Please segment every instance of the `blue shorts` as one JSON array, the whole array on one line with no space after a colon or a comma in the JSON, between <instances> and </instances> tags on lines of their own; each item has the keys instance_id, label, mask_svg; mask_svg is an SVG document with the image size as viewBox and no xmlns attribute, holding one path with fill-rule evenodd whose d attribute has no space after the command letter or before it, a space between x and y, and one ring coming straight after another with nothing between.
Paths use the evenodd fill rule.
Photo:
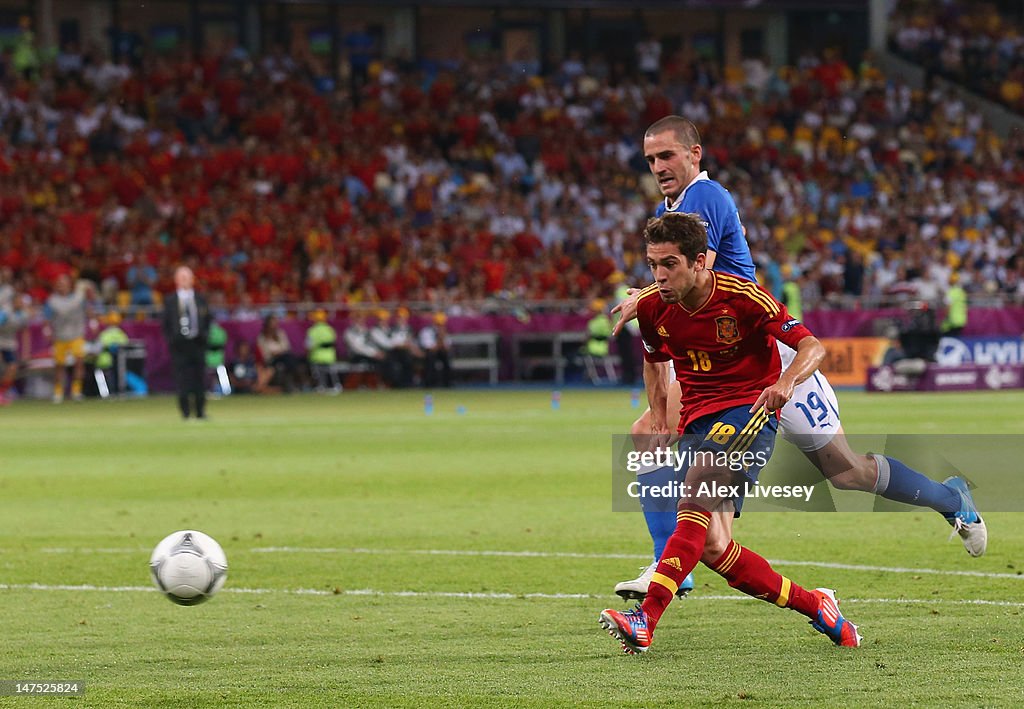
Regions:
<instances>
[{"instance_id":1,"label":"blue shorts","mask_svg":"<svg viewBox=\"0 0 1024 709\"><path fill-rule=\"evenodd\" d=\"M737 474L733 484L740 484L740 495L734 497L735 515L739 517L743 502L743 487L746 482L756 483L759 474L772 455L778 426L778 418L773 414L769 414L762 408L751 415L748 404L731 408L703 416L689 424L679 444L680 453L687 453L690 458L700 462L699 453L704 453L703 460L713 460L717 467L728 467Z\"/></svg>"},{"instance_id":2,"label":"blue shorts","mask_svg":"<svg viewBox=\"0 0 1024 709\"><path fill-rule=\"evenodd\" d=\"M1 349L0 352L0 363L9 364L17 362L17 356L14 350Z\"/></svg>"}]
</instances>

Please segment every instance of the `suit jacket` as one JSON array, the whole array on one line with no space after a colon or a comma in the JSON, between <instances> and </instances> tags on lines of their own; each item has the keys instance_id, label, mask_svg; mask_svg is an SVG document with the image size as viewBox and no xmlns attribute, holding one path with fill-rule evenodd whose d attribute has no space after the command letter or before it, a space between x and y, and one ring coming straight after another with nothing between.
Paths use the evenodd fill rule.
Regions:
<instances>
[{"instance_id":1,"label":"suit jacket","mask_svg":"<svg viewBox=\"0 0 1024 709\"><path fill-rule=\"evenodd\" d=\"M194 292L194 296L198 321L196 337L192 338L185 337L182 333L180 324L181 308L177 292L173 292L164 298L164 310L162 318L162 327L164 336L172 352L194 350L205 351L212 320L206 299L199 292Z\"/></svg>"}]
</instances>

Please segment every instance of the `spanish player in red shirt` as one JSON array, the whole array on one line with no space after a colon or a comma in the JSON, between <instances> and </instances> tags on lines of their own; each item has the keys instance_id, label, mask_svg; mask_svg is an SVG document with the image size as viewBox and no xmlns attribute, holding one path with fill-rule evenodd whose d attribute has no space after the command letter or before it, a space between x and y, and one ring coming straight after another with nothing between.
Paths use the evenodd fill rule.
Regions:
<instances>
[{"instance_id":1,"label":"spanish player in red shirt","mask_svg":"<svg viewBox=\"0 0 1024 709\"><path fill-rule=\"evenodd\" d=\"M812 375L826 354L823 345L765 290L752 282L706 269L707 234L701 219L694 214L669 213L649 221L644 232L647 260L656 282L639 295L637 315L645 347L645 375L651 363L673 361L686 406L679 425L690 464L685 476L685 492L678 505L677 526L660 559L645 600L632 611L604 610L599 621L630 655L648 650L657 624L681 582L700 561L724 577L731 586L747 594L808 616L811 625L838 645L856 647L861 641L856 627L841 615L833 590L806 590L775 571L765 559L732 541L732 522L741 510L745 486L754 482L773 451L778 411L791 397L795 386ZM658 368L653 376L644 376L652 411L665 411L667 385ZM794 362L783 374L776 339L797 350Z\"/></svg>"}]
</instances>

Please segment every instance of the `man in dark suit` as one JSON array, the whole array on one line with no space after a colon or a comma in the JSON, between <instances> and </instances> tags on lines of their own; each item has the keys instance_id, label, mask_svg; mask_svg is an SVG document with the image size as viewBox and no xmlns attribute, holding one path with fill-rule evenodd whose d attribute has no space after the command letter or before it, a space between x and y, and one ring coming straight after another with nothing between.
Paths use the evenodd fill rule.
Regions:
<instances>
[{"instance_id":1,"label":"man in dark suit","mask_svg":"<svg viewBox=\"0 0 1024 709\"><path fill-rule=\"evenodd\" d=\"M205 354L211 318L207 301L194 290L194 275L190 268L182 266L175 271L174 280L176 291L165 298L162 322L164 336L169 346L179 406L183 417L187 420L193 412L190 396L194 402L194 412L197 419L205 419Z\"/></svg>"}]
</instances>

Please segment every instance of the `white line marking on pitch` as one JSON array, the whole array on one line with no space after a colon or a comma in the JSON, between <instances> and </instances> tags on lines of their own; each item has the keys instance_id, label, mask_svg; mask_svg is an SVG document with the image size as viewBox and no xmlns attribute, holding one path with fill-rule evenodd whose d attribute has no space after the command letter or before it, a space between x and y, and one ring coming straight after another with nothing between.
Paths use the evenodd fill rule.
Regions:
<instances>
[{"instance_id":1,"label":"white line marking on pitch","mask_svg":"<svg viewBox=\"0 0 1024 709\"><path fill-rule=\"evenodd\" d=\"M255 553L314 553L337 554L397 554L459 556L480 556L546 558L621 559L646 559L650 557L626 554L612 554L557 552L478 550L412 550L390 549L348 548L260 547L249 550ZM873 571L904 574L927 574L1024 580L1024 575L1013 573L985 572L972 571L848 564L819 561L770 560L770 564L782 566L805 566L856 571Z\"/></svg>"},{"instance_id":2,"label":"white line marking on pitch","mask_svg":"<svg viewBox=\"0 0 1024 709\"><path fill-rule=\"evenodd\" d=\"M254 553L362 554L377 555L477 556L484 557L593 559L618 560L643 560L649 557L632 554L560 552L491 550L396 549L388 548L375 549L369 548L312 547L281 546L277 547L258 547L247 550ZM1024 580L1024 574L941 569L850 564L821 561L795 560L769 560L772 565L825 568L854 571L867 571L902 574L938 575L979 578ZM50 547L41 549L44 553L141 553L149 551L142 548L83 548Z\"/></svg>"},{"instance_id":3,"label":"white line marking on pitch","mask_svg":"<svg viewBox=\"0 0 1024 709\"><path fill-rule=\"evenodd\" d=\"M647 557L632 554L525 551L484 550L451 550L425 549L415 550L356 548L330 548L278 547L257 547L250 550L255 553L315 553L338 554L403 554L453 556L482 556L505 557L538 558L610 559L618 559L639 560Z\"/></svg>"},{"instance_id":4,"label":"white line marking on pitch","mask_svg":"<svg viewBox=\"0 0 1024 709\"><path fill-rule=\"evenodd\" d=\"M342 596L415 598L449 598L479 600L521 600L525 599L570 600L608 599L606 595L591 594L513 593L489 592L401 591L384 591L372 589L282 589L231 587L223 589L222 593L257 595L279 595ZM0 591L75 591L125 593L135 592L156 593L157 588L149 586L110 586L30 583L26 584L0 584ZM842 603L885 604L930 604L953 605L978 605L1004 607L1024 607L1024 602L977 599L854 598L843 598ZM751 601L755 599L742 595L697 595L687 597L686 603L697 601Z\"/></svg>"}]
</instances>

